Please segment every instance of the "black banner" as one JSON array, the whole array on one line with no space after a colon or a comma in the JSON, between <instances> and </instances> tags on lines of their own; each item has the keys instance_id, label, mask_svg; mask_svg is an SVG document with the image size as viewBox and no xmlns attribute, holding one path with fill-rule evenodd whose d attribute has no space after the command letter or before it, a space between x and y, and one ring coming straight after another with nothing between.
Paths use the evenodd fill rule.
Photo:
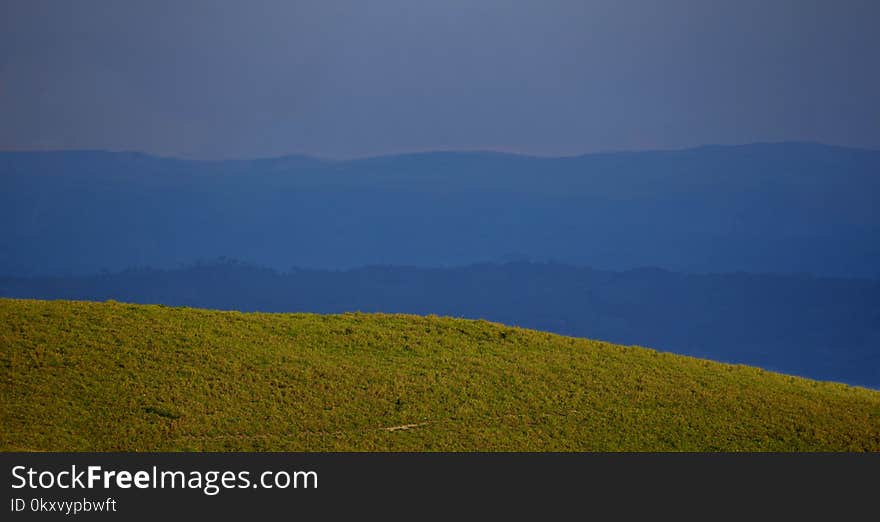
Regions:
<instances>
[{"instance_id":1,"label":"black banner","mask_svg":"<svg viewBox=\"0 0 880 522\"><path fill-rule=\"evenodd\" d=\"M0 453L4 476L6 520L58 518L152 519L206 517L239 518L280 515L289 520L304 516L332 519L352 516L391 519L418 519L442 516L466 519L515 515L544 519L580 513L579 519L600 513L624 516L640 514L703 515L737 514L747 516L804 512L838 518L846 513L860 514L862 509L873 509L880 455L826 454L606 454L348 453L342 454L296 453Z\"/></svg>"}]
</instances>

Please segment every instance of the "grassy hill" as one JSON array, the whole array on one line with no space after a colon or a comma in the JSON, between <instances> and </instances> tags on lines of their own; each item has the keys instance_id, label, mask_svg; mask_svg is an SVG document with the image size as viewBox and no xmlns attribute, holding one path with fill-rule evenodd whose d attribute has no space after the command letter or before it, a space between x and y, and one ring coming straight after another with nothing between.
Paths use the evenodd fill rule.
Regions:
<instances>
[{"instance_id":1,"label":"grassy hill","mask_svg":"<svg viewBox=\"0 0 880 522\"><path fill-rule=\"evenodd\" d=\"M435 317L371 314L324 315L239 313L125 304L0 299L0 400L0 449L7 450L646 450L880 450L880 392L771 373L757 369L514 328L488 322Z\"/></svg>"}]
</instances>

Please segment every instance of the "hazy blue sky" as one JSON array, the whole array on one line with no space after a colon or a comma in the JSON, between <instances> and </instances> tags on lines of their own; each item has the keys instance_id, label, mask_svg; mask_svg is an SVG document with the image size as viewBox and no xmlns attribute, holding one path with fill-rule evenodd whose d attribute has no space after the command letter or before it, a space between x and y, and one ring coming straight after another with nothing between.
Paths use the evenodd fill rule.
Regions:
<instances>
[{"instance_id":1,"label":"hazy blue sky","mask_svg":"<svg viewBox=\"0 0 880 522\"><path fill-rule=\"evenodd\" d=\"M797 140L880 148L880 2L839 0L540 0L200 1L3 0L0 4L0 149L67 148L121 149L195 158L255 157L297 153L342 157L431 149L492 149L552 155L615 149L676 148L708 143Z\"/></svg>"}]
</instances>

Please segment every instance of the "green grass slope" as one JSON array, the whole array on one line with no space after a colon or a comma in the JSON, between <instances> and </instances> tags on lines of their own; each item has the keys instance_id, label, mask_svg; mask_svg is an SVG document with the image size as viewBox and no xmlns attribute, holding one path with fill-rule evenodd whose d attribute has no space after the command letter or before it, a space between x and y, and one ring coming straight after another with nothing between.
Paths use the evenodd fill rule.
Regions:
<instances>
[{"instance_id":1,"label":"green grass slope","mask_svg":"<svg viewBox=\"0 0 880 522\"><path fill-rule=\"evenodd\" d=\"M250 314L124 304L0 299L0 352L2 380L0 408L0 450L16 450L624 450L880 450L880 392L776 374L762 370L514 328L482 321L397 315Z\"/></svg>"}]
</instances>

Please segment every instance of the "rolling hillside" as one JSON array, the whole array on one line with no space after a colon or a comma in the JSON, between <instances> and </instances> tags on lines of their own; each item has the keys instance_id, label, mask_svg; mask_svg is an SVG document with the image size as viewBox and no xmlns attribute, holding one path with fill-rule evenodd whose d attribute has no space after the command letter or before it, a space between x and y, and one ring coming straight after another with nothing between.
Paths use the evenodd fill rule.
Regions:
<instances>
[{"instance_id":1,"label":"rolling hillside","mask_svg":"<svg viewBox=\"0 0 880 522\"><path fill-rule=\"evenodd\" d=\"M880 450L880 392L776 374L751 367L728 365L635 347L626 347L463 319L375 314L328 315L240 313L126 304L1 299L0 308L0 357L2 364L0 448L4 450L754 450Z\"/></svg>"},{"instance_id":2,"label":"rolling hillside","mask_svg":"<svg viewBox=\"0 0 880 522\"><path fill-rule=\"evenodd\" d=\"M0 297L124 302L238 311L340 313L360 311L477 318L574 337L587 337L617 344L649 346L660 350L730 363L747 364L794 375L880 389L880 280L841 279L763 274L684 274L652 269L612 272L552 263L520 263L488 264L449 268L365 267L346 271L296 270L285 273L229 261L171 270L146 269L79 277L12 278L0 276Z\"/></svg>"}]
</instances>

